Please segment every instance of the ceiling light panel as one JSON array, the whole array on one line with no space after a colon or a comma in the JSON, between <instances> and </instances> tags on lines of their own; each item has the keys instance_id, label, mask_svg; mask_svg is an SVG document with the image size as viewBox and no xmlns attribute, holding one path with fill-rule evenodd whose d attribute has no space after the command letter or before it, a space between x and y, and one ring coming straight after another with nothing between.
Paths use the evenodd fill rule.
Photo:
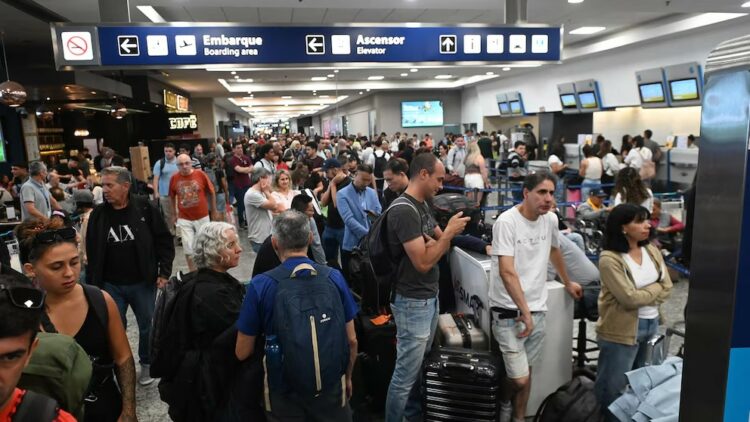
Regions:
<instances>
[{"instance_id":1,"label":"ceiling light panel","mask_svg":"<svg viewBox=\"0 0 750 422\"><path fill-rule=\"evenodd\" d=\"M593 27L595 26L590 27L584 26L585 27L581 27L574 30L569 31L569 34L574 35L589 35L597 33L604 31L607 27Z\"/></svg>"},{"instance_id":2,"label":"ceiling light panel","mask_svg":"<svg viewBox=\"0 0 750 422\"><path fill-rule=\"evenodd\" d=\"M369 75L368 80L372 81L376 81L383 80L384 78L384 76L376 75L372 76L370 76Z\"/></svg>"}]
</instances>

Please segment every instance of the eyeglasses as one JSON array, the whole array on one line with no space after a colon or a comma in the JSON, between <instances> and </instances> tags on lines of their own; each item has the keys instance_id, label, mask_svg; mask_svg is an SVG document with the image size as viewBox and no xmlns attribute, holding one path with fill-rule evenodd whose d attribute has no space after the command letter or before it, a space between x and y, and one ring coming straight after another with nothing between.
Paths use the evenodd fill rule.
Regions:
<instances>
[{"instance_id":1,"label":"eyeglasses","mask_svg":"<svg viewBox=\"0 0 750 422\"><path fill-rule=\"evenodd\" d=\"M7 294L11 302L15 307L23 309L39 309L44 305L45 293L42 291L32 287L25 287L17 286L9 287L4 284L0 284L0 290Z\"/></svg>"},{"instance_id":2,"label":"eyeglasses","mask_svg":"<svg viewBox=\"0 0 750 422\"><path fill-rule=\"evenodd\" d=\"M71 227L64 227L66 228L46 230L39 233L34 237L32 244L34 245L47 244L51 244L60 241L64 241L75 240L77 237L77 233L75 229Z\"/></svg>"}]
</instances>

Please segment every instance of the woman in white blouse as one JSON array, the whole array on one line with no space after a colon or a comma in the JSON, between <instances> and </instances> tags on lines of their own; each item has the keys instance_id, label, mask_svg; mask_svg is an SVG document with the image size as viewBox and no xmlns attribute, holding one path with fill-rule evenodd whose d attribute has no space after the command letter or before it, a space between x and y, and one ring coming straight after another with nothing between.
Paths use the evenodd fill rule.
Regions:
<instances>
[{"instance_id":1,"label":"woman in white blouse","mask_svg":"<svg viewBox=\"0 0 750 422\"><path fill-rule=\"evenodd\" d=\"M617 174L613 194L615 195L614 202L614 206L624 203L628 203L641 206L647 209L650 214L653 210L653 192L643 183L637 170L629 167L623 169Z\"/></svg>"},{"instance_id":2,"label":"woman in white blouse","mask_svg":"<svg viewBox=\"0 0 750 422\"><path fill-rule=\"evenodd\" d=\"M273 213L276 214L283 212L291 207L291 203L293 198L301 192L291 189L291 180L290 173L286 170L277 170L274 178L272 195L276 202L277 206Z\"/></svg>"}]
</instances>

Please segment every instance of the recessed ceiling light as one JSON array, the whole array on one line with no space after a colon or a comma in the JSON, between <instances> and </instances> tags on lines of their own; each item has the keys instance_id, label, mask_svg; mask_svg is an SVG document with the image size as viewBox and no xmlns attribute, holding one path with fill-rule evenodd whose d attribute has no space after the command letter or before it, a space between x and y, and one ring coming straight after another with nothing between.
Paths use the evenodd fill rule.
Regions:
<instances>
[{"instance_id":1,"label":"recessed ceiling light","mask_svg":"<svg viewBox=\"0 0 750 422\"><path fill-rule=\"evenodd\" d=\"M370 88L367 88L366 91L369 92L370 92Z\"/></svg>"},{"instance_id":2,"label":"recessed ceiling light","mask_svg":"<svg viewBox=\"0 0 750 422\"><path fill-rule=\"evenodd\" d=\"M330 78L332 78L336 76L333 74L328 74L327 77Z\"/></svg>"},{"instance_id":3,"label":"recessed ceiling light","mask_svg":"<svg viewBox=\"0 0 750 422\"><path fill-rule=\"evenodd\" d=\"M315 92L313 92L313 96L317 96L317 93Z\"/></svg>"},{"instance_id":4,"label":"recessed ceiling light","mask_svg":"<svg viewBox=\"0 0 750 422\"><path fill-rule=\"evenodd\" d=\"M326 81L327 79L327 77L323 77L317 76L319 77L312 77L311 80L314 81Z\"/></svg>"},{"instance_id":5,"label":"recessed ceiling light","mask_svg":"<svg viewBox=\"0 0 750 422\"><path fill-rule=\"evenodd\" d=\"M379 80L383 80L384 78L384 76L376 75L374 76L370 76L369 75L368 80L374 81Z\"/></svg>"},{"instance_id":6,"label":"recessed ceiling light","mask_svg":"<svg viewBox=\"0 0 750 422\"><path fill-rule=\"evenodd\" d=\"M50 101L51 98L50 97L46 97L46 100L49 101Z\"/></svg>"},{"instance_id":7,"label":"recessed ceiling light","mask_svg":"<svg viewBox=\"0 0 750 422\"><path fill-rule=\"evenodd\" d=\"M583 26L585 27L581 27L574 30L569 31L569 34L576 35L588 35L597 33L605 30L607 28L605 27L589 27Z\"/></svg>"},{"instance_id":8,"label":"recessed ceiling light","mask_svg":"<svg viewBox=\"0 0 750 422\"><path fill-rule=\"evenodd\" d=\"M362 95L364 93L361 91L359 91L359 95Z\"/></svg>"},{"instance_id":9,"label":"recessed ceiling light","mask_svg":"<svg viewBox=\"0 0 750 422\"><path fill-rule=\"evenodd\" d=\"M403 77L407 77L408 75L408 73L401 73L400 76Z\"/></svg>"},{"instance_id":10,"label":"recessed ceiling light","mask_svg":"<svg viewBox=\"0 0 750 422\"><path fill-rule=\"evenodd\" d=\"M584 0L568 0L568 3L573 4L578 4L583 3Z\"/></svg>"},{"instance_id":11,"label":"recessed ceiling light","mask_svg":"<svg viewBox=\"0 0 750 422\"><path fill-rule=\"evenodd\" d=\"M411 68L410 71L410 72L415 73L413 72L418 72L419 69L415 68Z\"/></svg>"},{"instance_id":12,"label":"recessed ceiling light","mask_svg":"<svg viewBox=\"0 0 750 422\"><path fill-rule=\"evenodd\" d=\"M285 95L287 96L283 96L280 98L285 99L291 99L292 97L293 96Z\"/></svg>"},{"instance_id":13,"label":"recessed ceiling light","mask_svg":"<svg viewBox=\"0 0 750 422\"><path fill-rule=\"evenodd\" d=\"M234 78L234 79L238 79L241 77L239 75L235 75Z\"/></svg>"},{"instance_id":14,"label":"recessed ceiling light","mask_svg":"<svg viewBox=\"0 0 750 422\"><path fill-rule=\"evenodd\" d=\"M319 98L323 99L325 98L329 98L329 95L320 95Z\"/></svg>"},{"instance_id":15,"label":"recessed ceiling light","mask_svg":"<svg viewBox=\"0 0 750 422\"><path fill-rule=\"evenodd\" d=\"M235 71L231 71L231 75L236 75L237 72Z\"/></svg>"},{"instance_id":16,"label":"recessed ceiling light","mask_svg":"<svg viewBox=\"0 0 750 422\"><path fill-rule=\"evenodd\" d=\"M284 107L289 107L289 104L284 104Z\"/></svg>"},{"instance_id":17,"label":"recessed ceiling light","mask_svg":"<svg viewBox=\"0 0 750 422\"><path fill-rule=\"evenodd\" d=\"M95 91L91 91L92 96L93 95L96 95L98 93Z\"/></svg>"},{"instance_id":18,"label":"recessed ceiling light","mask_svg":"<svg viewBox=\"0 0 750 422\"><path fill-rule=\"evenodd\" d=\"M252 91L247 91L248 94L252 94Z\"/></svg>"},{"instance_id":19,"label":"recessed ceiling light","mask_svg":"<svg viewBox=\"0 0 750 422\"><path fill-rule=\"evenodd\" d=\"M339 73L339 71L340 70L336 69L335 68L334 73Z\"/></svg>"},{"instance_id":20,"label":"recessed ceiling light","mask_svg":"<svg viewBox=\"0 0 750 422\"><path fill-rule=\"evenodd\" d=\"M495 73L491 71L489 71L485 73L487 74L485 75L490 76L495 75Z\"/></svg>"},{"instance_id":21,"label":"recessed ceiling light","mask_svg":"<svg viewBox=\"0 0 750 422\"><path fill-rule=\"evenodd\" d=\"M511 69L510 67L503 67L502 70L507 72L508 71L512 70Z\"/></svg>"},{"instance_id":22,"label":"recessed ceiling light","mask_svg":"<svg viewBox=\"0 0 750 422\"><path fill-rule=\"evenodd\" d=\"M437 75L436 74L435 79L449 79L453 78L453 75L447 74L443 74L439 75Z\"/></svg>"},{"instance_id":23,"label":"recessed ceiling light","mask_svg":"<svg viewBox=\"0 0 750 422\"><path fill-rule=\"evenodd\" d=\"M324 103L320 103L321 106L325 106L327 104Z\"/></svg>"}]
</instances>

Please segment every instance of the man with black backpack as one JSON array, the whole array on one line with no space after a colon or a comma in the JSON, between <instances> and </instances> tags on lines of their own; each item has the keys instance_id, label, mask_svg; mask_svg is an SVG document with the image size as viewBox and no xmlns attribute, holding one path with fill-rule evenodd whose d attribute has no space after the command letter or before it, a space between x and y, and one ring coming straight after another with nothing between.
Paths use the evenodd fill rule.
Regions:
<instances>
[{"instance_id":1,"label":"man with black backpack","mask_svg":"<svg viewBox=\"0 0 750 422\"><path fill-rule=\"evenodd\" d=\"M442 188L442 182L445 175L445 166L432 154L420 154L415 157L410 166L410 182L404 194L395 200L386 212L387 240L391 256L398 257L393 263L396 270L392 277L391 308L397 329L397 359L386 402L386 422L400 422L405 418L418 418L421 413L421 384L420 379L423 358L430 349L437 326L439 305L438 296L439 270L437 264L440 259L449 249L453 238L462 233L469 219L460 212L451 217L444 231L440 229L427 204Z\"/></svg>"},{"instance_id":2,"label":"man with black backpack","mask_svg":"<svg viewBox=\"0 0 750 422\"><path fill-rule=\"evenodd\" d=\"M342 274L337 270L317 264L307 257L307 249L312 240L309 217L295 210L287 210L276 217L273 223L272 244L283 264L274 269L254 277L248 287L237 324L238 332L235 354L243 362L255 353L255 344L257 336L265 336L265 352L264 405L270 421L324 420L330 422L351 421L352 417L348 402L352 392L352 374L357 352L357 342L353 320L358 310Z\"/></svg>"},{"instance_id":3,"label":"man with black backpack","mask_svg":"<svg viewBox=\"0 0 750 422\"><path fill-rule=\"evenodd\" d=\"M387 164L391 157L389 150L389 144L379 138L375 143L375 149L373 153L374 158L373 165L375 179L378 192L382 192L384 185L384 173Z\"/></svg>"},{"instance_id":4,"label":"man with black backpack","mask_svg":"<svg viewBox=\"0 0 750 422\"><path fill-rule=\"evenodd\" d=\"M37 335L44 310L44 293L19 279L3 275L0 279L0 362L0 422L74 422L76 419L68 413L60 409L56 401L46 396L16 387L23 370L29 362L33 351L37 345Z\"/></svg>"}]
</instances>

